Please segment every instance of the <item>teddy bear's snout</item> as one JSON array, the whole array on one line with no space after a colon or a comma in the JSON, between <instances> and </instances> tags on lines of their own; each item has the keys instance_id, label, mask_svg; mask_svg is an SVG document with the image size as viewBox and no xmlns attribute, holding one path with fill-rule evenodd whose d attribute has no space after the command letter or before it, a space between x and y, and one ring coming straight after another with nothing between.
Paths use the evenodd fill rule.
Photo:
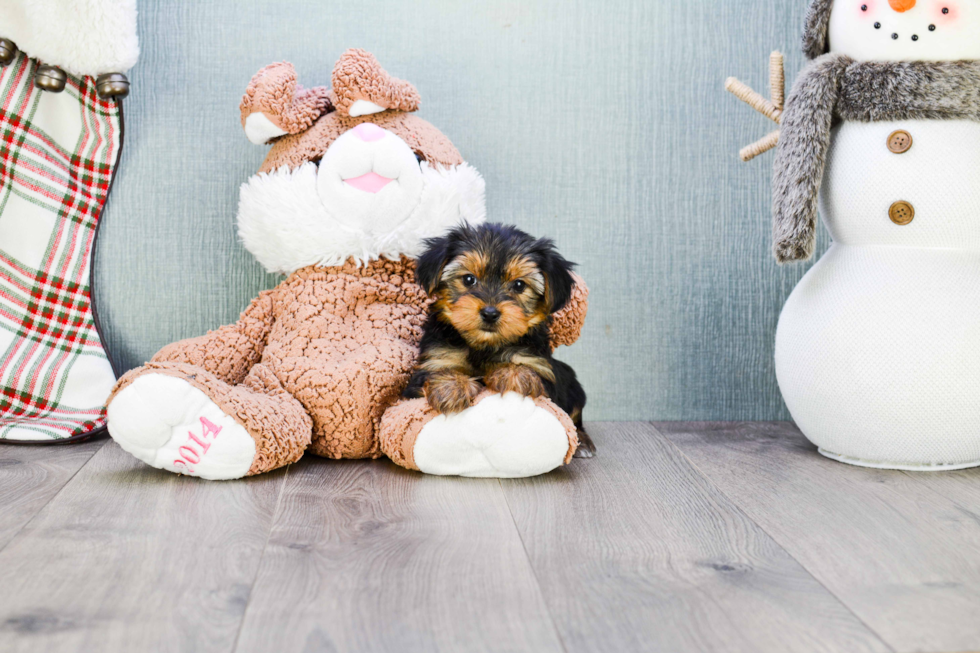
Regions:
<instances>
[{"instance_id":1,"label":"teddy bear's snout","mask_svg":"<svg viewBox=\"0 0 980 653\"><path fill-rule=\"evenodd\" d=\"M377 125L369 122L365 122L354 127L352 131L359 139L365 142L370 142L378 140L384 137L385 131Z\"/></svg>"}]
</instances>

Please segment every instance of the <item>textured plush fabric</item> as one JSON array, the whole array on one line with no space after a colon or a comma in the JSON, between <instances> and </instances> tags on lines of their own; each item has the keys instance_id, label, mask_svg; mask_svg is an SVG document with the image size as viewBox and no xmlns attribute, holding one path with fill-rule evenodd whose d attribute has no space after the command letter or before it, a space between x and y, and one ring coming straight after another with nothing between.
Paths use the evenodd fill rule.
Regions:
<instances>
[{"instance_id":1,"label":"textured plush fabric","mask_svg":"<svg viewBox=\"0 0 980 653\"><path fill-rule=\"evenodd\" d=\"M375 458L382 454L377 432L386 408L397 402L414 366L428 299L414 277L414 261L404 258L398 261L379 260L361 267L353 262L334 268L308 267L294 273L275 289L261 293L242 314L239 321L198 337L167 345L147 365L127 373L113 389L113 397L141 374L165 373L186 379L246 427L256 440L257 457L250 473L266 471L298 459L305 450L330 458ZM575 289L572 301L556 316L553 342L573 342L584 321L588 290ZM392 452L402 451L405 445L391 429L386 437ZM410 454L396 454L396 462L410 459ZM410 425L423 418L407 417L402 420Z\"/></svg>"},{"instance_id":2,"label":"textured plush fabric","mask_svg":"<svg viewBox=\"0 0 980 653\"><path fill-rule=\"evenodd\" d=\"M328 111L332 106L328 98L329 88L323 86L305 89L298 85L295 70L290 62L279 62L264 67L251 80L240 104L241 123L245 128L246 120L252 113L261 112L275 125L287 133L298 133L309 128L317 118Z\"/></svg>"},{"instance_id":3,"label":"textured plush fabric","mask_svg":"<svg viewBox=\"0 0 980 653\"><path fill-rule=\"evenodd\" d=\"M57 66L72 74L80 76L96 76L103 73L125 73L135 64L139 54L135 0L5 0L0 7L0 37L13 40L22 51L46 64Z\"/></svg>"},{"instance_id":4,"label":"textured plush fabric","mask_svg":"<svg viewBox=\"0 0 980 653\"><path fill-rule=\"evenodd\" d=\"M318 86L308 90L298 86L295 71L291 64L284 62L267 66L254 75L239 106L243 128L251 115L259 113L288 135L276 139L259 172L269 172L284 166L293 169L311 161L318 161L337 138L361 123L370 122L396 134L420 157L433 166L452 167L462 164L463 160L455 146L434 126L410 113L419 107L419 94L411 84L393 78L385 72L371 54L359 49L348 49L337 61L333 70L333 90ZM355 117L348 115L348 109L356 100L366 100L388 109L379 113Z\"/></svg>"},{"instance_id":5,"label":"textured plush fabric","mask_svg":"<svg viewBox=\"0 0 980 653\"><path fill-rule=\"evenodd\" d=\"M834 55L825 55L806 68L794 84L787 101L776 151L772 184L773 206L773 253L779 263L810 258L814 249L818 194L823 175L839 80L850 60Z\"/></svg>"},{"instance_id":6,"label":"textured plush fabric","mask_svg":"<svg viewBox=\"0 0 980 653\"><path fill-rule=\"evenodd\" d=\"M224 326L205 335L184 340L165 346L152 358L152 362L168 362L187 363L212 374L226 383L236 385L242 382L252 366L260 360L266 344L266 340L274 321L275 290L264 291L245 309L236 323Z\"/></svg>"},{"instance_id":7,"label":"textured plush fabric","mask_svg":"<svg viewBox=\"0 0 980 653\"><path fill-rule=\"evenodd\" d=\"M887 63L883 62L857 62L849 61L839 82L840 88L835 111L843 120L876 121L918 119L954 120L963 119L980 121L980 61L916 62Z\"/></svg>"},{"instance_id":8,"label":"textured plush fabric","mask_svg":"<svg viewBox=\"0 0 980 653\"><path fill-rule=\"evenodd\" d=\"M980 62L906 62L900 63L856 62L845 56L831 53L817 59L801 73L788 98L774 164L773 187L773 249L779 262L807 259L813 254L818 195L822 181L834 118L861 121L888 121L908 119L980 120Z\"/></svg>"},{"instance_id":9,"label":"textured plush fabric","mask_svg":"<svg viewBox=\"0 0 980 653\"><path fill-rule=\"evenodd\" d=\"M811 0L805 19L805 26L802 44L803 52L808 59L814 59L828 52L827 33L834 0Z\"/></svg>"},{"instance_id":10,"label":"textured plush fabric","mask_svg":"<svg viewBox=\"0 0 980 653\"><path fill-rule=\"evenodd\" d=\"M427 401L423 399L402 399L387 409L383 417L379 433L379 442L382 450L396 465L418 471L414 458L414 448L419 432L435 415Z\"/></svg>"},{"instance_id":11,"label":"textured plush fabric","mask_svg":"<svg viewBox=\"0 0 980 653\"><path fill-rule=\"evenodd\" d=\"M425 399L404 399L387 410L383 418L379 432L379 439L382 450L393 462L409 469L420 470L415 458L415 451L419 436L431 421L440 415L431 407ZM562 463L569 464L578 446L577 432L571 419L567 414L546 398L533 399L536 408L554 417L563 428L569 442ZM466 448L466 433L459 433L455 446L462 450ZM474 401L474 406L491 397L497 396L485 390ZM497 419L503 419L504 415L499 415ZM508 435L502 432L503 438ZM552 467L557 463L553 463L548 467Z\"/></svg>"},{"instance_id":12,"label":"textured plush fabric","mask_svg":"<svg viewBox=\"0 0 980 653\"><path fill-rule=\"evenodd\" d=\"M153 358L153 363L170 362L191 363L197 369L222 375L217 378L231 384L239 383L254 361L259 361L304 408L314 424L310 452L333 458L379 457L380 451L374 434L385 408L394 403L407 381L414 362L427 299L414 281L414 263L407 259L396 261L376 261L362 267L352 263L336 268L305 268L296 272L275 289L262 294L245 312L239 322L206 335L170 345Z\"/></svg>"},{"instance_id":13,"label":"textured plush fabric","mask_svg":"<svg viewBox=\"0 0 980 653\"><path fill-rule=\"evenodd\" d=\"M338 112L348 116L350 107L358 100L366 100L383 108L405 112L413 112L419 108L420 100L418 92L413 85L408 82L391 77L380 65L372 53L359 49L350 49L341 56L332 73L332 90L331 99Z\"/></svg>"},{"instance_id":14,"label":"textured plush fabric","mask_svg":"<svg viewBox=\"0 0 980 653\"><path fill-rule=\"evenodd\" d=\"M574 284L571 295L566 305L552 317L550 336L550 343L552 350L564 345L570 346L577 341L581 333L588 307L589 290L583 279L576 273L572 273Z\"/></svg>"},{"instance_id":15,"label":"textured plush fabric","mask_svg":"<svg viewBox=\"0 0 980 653\"><path fill-rule=\"evenodd\" d=\"M290 66L281 64L262 69L253 79L240 105L243 127L252 142L275 141L262 170L241 186L238 225L243 245L269 270L290 274L283 283L255 300L238 323L164 348L151 363L134 374L142 389L116 392L108 411L121 417L120 427L109 431L150 463L182 473L195 473L186 465L166 462L171 451L180 451L184 428L195 419L184 410L172 411L152 397L154 388L170 386L176 402L183 393L210 415L235 414L238 424L226 423L228 436L220 441L228 460L237 461L256 450L252 474L301 456L308 428L292 417L278 440L264 437L279 407L300 405L312 427L308 451L331 458L380 457L378 430L384 411L398 400L415 363L428 298L414 280L414 260L426 240L465 220L477 225L485 219L482 176L463 162L455 148L439 131L421 119L390 109L356 120L321 104L322 93L301 91ZM510 410L514 427L527 429L529 438L513 438L515 430L498 418L476 420L478 426L499 425L491 436L512 434L506 474L542 473L559 465L565 450L567 424L525 402L523 410ZM348 97L373 103L399 96L396 107L415 107L402 83L390 79L364 52L348 51L337 64ZM570 343L579 335L587 304L587 292L583 287L558 319L555 343ZM144 377L173 362L192 367L178 370L193 381L198 368L209 382L204 387ZM525 445L539 443L538 463L525 465L520 455ZM145 432L159 433L159 437L143 437L138 417L140 405L148 409ZM550 424L550 438L534 439L536 424ZM211 474L218 479L235 467L231 462ZM249 438L240 435L238 427L258 430ZM364 99L349 89L374 89ZM362 186L366 177L379 187ZM303 131L279 137L287 129Z\"/></svg>"},{"instance_id":16,"label":"textured plush fabric","mask_svg":"<svg viewBox=\"0 0 980 653\"><path fill-rule=\"evenodd\" d=\"M293 170L285 167L253 176L241 187L237 221L239 237L247 249L268 271L288 274L307 265L335 266L343 263L353 255L359 262L379 258L416 257L423 251L425 238L442 233L458 225L462 219L477 225L485 220L484 182L478 171L465 163L449 168L419 164L406 151L407 165L418 170L422 187L416 202L407 191L408 184L400 184L396 190L405 194L404 202L392 201L397 206L408 206L408 215L387 211L380 220L376 210L359 212L345 210L343 181L338 176L327 182L339 191L325 202L322 175L327 167L308 162ZM396 224L393 228L384 228L388 220ZM354 196L355 203L363 198Z\"/></svg>"},{"instance_id":17,"label":"textured plush fabric","mask_svg":"<svg viewBox=\"0 0 980 653\"><path fill-rule=\"evenodd\" d=\"M203 391L201 385L195 385L199 373L182 374L177 370L161 370L136 375L120 390L108 407L107 416L113 437L123 450L155 468L212 480L237 479L247 475L257 461L257 440L262 441L262 424L256 424L253 433L242 424L255 410L237 416L232 413L232 406L219 406L206 392L221 394L220 382L210 384ZM277 429L274 436L288 433Z\"/></svg>"},{"instance_id":18,"label":"textured plush fabric","mask_svg":"<svg viewBox=\"0 0 980 653\"><path fill-rule=\"evenodd\" d=\"M370 122L394 133L401 138L426 161L445 166L454 166L463 163L463 159L451 141L436 128L426 121L411 114L390 111L352 118L333 111L319 119L312 128L296 135L288 135L276 140L259 171L269 172L283 166L294 168L306 162L320 159L329 146L342 134L363 122Z\"/></svg>"},{"instance_id":19,"label":"textured plush fabric","mask_svg":"<svg viewBox=\"0 0 980 653\"><path fill-rule=\"evenodd\" d=\"M235 419L255 441L255 456L246 474L252 475L275 469L298 460L308 448L311 440L312 421L304 407L286 391L268 367L260 364L254 365L239 385L232 385L219 377L199 367L185 363L161 361L149 363L142 367L132 370L120 378L108 402L138 379L146 375L164 375L181 379L200 390L226 414Z\"/></svg>"}]
</instances>

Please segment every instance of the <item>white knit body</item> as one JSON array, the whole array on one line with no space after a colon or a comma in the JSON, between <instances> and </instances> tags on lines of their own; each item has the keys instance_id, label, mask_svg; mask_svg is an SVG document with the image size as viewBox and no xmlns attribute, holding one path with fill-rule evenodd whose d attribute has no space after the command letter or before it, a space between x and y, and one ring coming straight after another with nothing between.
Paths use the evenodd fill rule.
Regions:
<instances>
[{"instance_id":1,"label":"white knit body","mask_svg":"<svg viewBox=\"0 0 980 653\"><path fill-rule=\"evenodd\" d=\"M886 468L947 469L980 465L980 122L946 120L910 120L897 122L844 123L834 130L820 197L821 214L834 243L798 284L784 306L777 330L775 356L777 378L786 403L799 428L825 455L854 464ZM889 219L889 207L898 200L910 203L916 212L912 222L903 226ZM912 147L900 155L888 150L888 138L897 129L912 135Z\"/></svg>"}]
</instances>

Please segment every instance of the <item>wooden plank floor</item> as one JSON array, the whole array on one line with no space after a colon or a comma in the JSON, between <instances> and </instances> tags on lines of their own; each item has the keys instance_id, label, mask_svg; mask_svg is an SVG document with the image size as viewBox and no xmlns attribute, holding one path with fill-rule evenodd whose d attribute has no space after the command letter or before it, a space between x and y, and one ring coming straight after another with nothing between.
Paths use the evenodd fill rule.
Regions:
<instances>
[{"instance_id":1,"label":"wooden plank floor","mask_svg":"<svg viewBox=\"0 0 980 653\"><path fill-rule=\"evenodd\" d=\"M507 481L429 477L398 468L386 461L328 461L310 457L285 470L243 481L207 482L148 469L107 440L71 447L39 448L0 446L0 651L11 651L297 651L725 651L930 651L980 651L980 470L932 474L874 471L824 460L790 424L756 423L591 424L600 454L538 478Z\"/></svg>"}]
</instances>

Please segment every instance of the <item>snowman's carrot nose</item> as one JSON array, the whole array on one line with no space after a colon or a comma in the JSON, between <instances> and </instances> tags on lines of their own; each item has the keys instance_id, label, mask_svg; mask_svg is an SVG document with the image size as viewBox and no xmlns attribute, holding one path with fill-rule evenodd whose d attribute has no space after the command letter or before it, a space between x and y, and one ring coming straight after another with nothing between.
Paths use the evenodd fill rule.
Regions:
<instances>
[{"instance_id":1,"label":"snowman's carrot nose","mask_svg":"<svg viewBox=\"0 0 980 653\"><path fill-rule=\"evenodd\" d=\"M907 11L915 7L916 3L916 0L889 0L889 4L894 11L901 13Z\"/></svg>"}]
</instances>

